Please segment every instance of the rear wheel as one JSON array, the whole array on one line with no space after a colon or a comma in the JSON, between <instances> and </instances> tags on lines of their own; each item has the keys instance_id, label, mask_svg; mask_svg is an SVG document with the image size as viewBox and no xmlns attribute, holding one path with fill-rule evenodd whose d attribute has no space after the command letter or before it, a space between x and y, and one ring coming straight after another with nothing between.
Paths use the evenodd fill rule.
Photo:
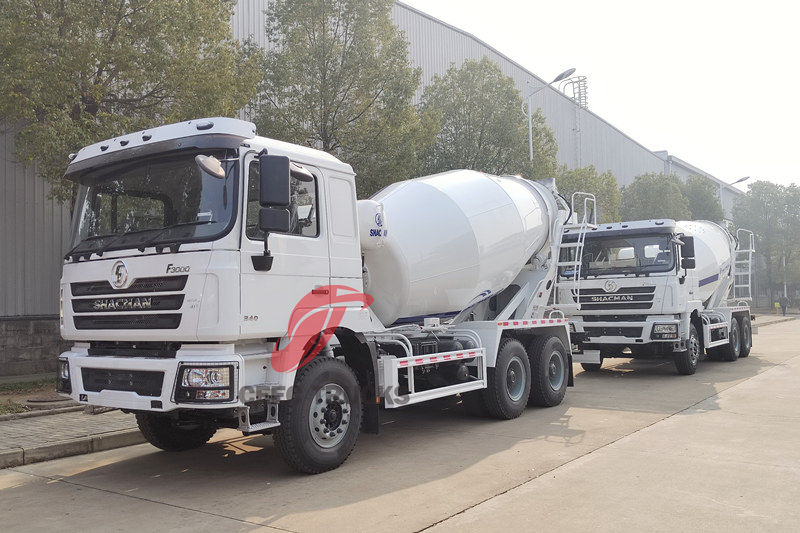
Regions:
<instances>
[{"instance_id":1,"label":"rear wheel","mask_svg":"<svg viewBox=\"0 0 800 533\"><path fill-rule=\"evenodd\" d=\"M739 357L748 357L750 353L752 345L752 329L750 317L749 315L738 317L741 336L741 344Z\"/></svg>"},{"instance_id":2,"label":"rear wheel","mask_svg":"<svg viewBox=\"0 0 800 533\"><path fill-rule=\"evenodd\" d=\"M355 446L362 418L362 407L360 391L356 377L351 368L339 360L327 357L317 357L298 371L292 400L282 403L278 418L281 424L274 434L274 442L288 464L299 472L315 474L336 468L346 460Z\"/></svg>"},{"instance_id":3,"label":"rear wheel","mask_svg":"<svg viewBox=\"0 0 800 533\"><path fill-rule=\"evenodd\" d=\"M702 351L700 340L697 330L694 324L690 324L689 338L687 342L687 348L685 351L674 353L674 363L679 374L686 375L690 375L695 374Z\"/></svg>"},{"instance_id":4,"label":"rear wheel","mask_svg":"<svg viewBox=\"0 0 800 533\"><path fill-rule=\"evenodd\" d=\"M738 321L735 317L731 322L728 343L719 347L719 351L717 352L723 360L731 362L735 361L739 358L741 349L741 336Z\"/></svg>"},{"instance_id":5,"label":"rear wheel","mask_svg":"<svg viewBox=\"0 0 800 533\"><path fill-rule=\"evenodd\" d=\"M560 404L565 395L569 377L569 355L562 341L557 335L535 337L528 345L527 350L531 368L532 382L528 404L537 406L550 407Z\"/></svg>"},{"instance_id":6,"label":"rear wheel","mask_svg":"<svg viewBox=\"0 0 800 533\"><path fill-rule=\"evenodd\" d=\"M147 441L154 446L166 451L183 451L200 447L206 443L213 436L217 429L216 425L204 421L196 422L180 421L171 417L147 412L141 412L136 414L137 425Z\"/></svg>"},{"instance_id":7,"label":"rear wheel","mask_svg":"<svg viewBox=\"0 0 800 533\"><path fill-rule=\"evenodd\" d=\"M488 414L494 418L505 419L511 419L520 416L526 407L531 385L531 369L526 351L518 340L510 338L503 338L500 343L494 368L489 368L487 378L487 388L482 391L483 401Z\"/></svg>"}]
</instances>

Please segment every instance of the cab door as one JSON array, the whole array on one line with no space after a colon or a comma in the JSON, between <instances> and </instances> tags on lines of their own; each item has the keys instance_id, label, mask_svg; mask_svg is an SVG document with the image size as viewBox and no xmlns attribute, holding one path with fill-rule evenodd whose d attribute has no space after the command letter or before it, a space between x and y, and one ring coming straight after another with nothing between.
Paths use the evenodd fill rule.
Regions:
<instances>
[{"instance_id":1,"label":"cab door","mask_svg":"<svg viewBox=\"0 0 800 533\"><path fill-rule=\"evenodd\" d=\"M326 202L322 173L316 168L295 162L310 172L314 178L290 176L290 230L286 233L271 233L268 238L268 246L274 259L270 271L257 271L251 257L264 254L264 234L258 229L259 199L259 165L257 157L251 155L246 158L247 180L244 202L245 213L241 249L241 312L242 316L241 331L243 337L284 337L290 329L290 321L296 323L313 308L327 308L331 301L326 287L330 284L330 264L328 230L324 214Z\"/></svg>"}]
</instances>

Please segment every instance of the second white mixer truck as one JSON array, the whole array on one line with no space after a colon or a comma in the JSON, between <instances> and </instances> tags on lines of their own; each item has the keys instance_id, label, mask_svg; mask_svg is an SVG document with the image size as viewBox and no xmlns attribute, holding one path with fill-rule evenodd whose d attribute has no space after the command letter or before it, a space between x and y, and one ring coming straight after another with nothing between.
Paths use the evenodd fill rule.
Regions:
<instances>
[{"instance_id":1,"label":"second white mixer truck","mask_svg":"<svg viewBox=\"0 0 800 533\"><path fill-rule=\"evenodd\" d=\"M694 374L703 353L731 362L749 355L754 330L749 309L751 265L754 248L752 232L740 230L736 237L720 225L707 221L676 221L664 219L605 224L584 231L566 232L565 242L584 242L576 254L566 247L562 253L557 300L568 307L575 331L573 338L581 352L574 357L588 371L600 370L603 358L620 357L648 358L655 357L672 358L679 374ZM574 294L570 284L580 285L580 295Z\"/></svg>"},{"instance_id":2,"label":"second white mixer truck","mask_svg":"<svg viewBox=\"0 0 800 533\"><path fill-rule=\"evenodd\" d=\"M560 403L572 378L569 331L563 314L547 306L557 268L554 263L569 207L545 185L512 176L498 177L471 171L456 171L395 183L364 202L357 202L353 168L324 152L256 136L253 124L233 119L211 118L159 127L84 147L71 161L65 177L78 184L72 249L66 254L61 285L61 335L75 344L60 357L59 389L80 403L114 407L135 413L141 432L155 446L172 452L201 446L222 426L248 433L272 432L277 447L292 467L315 474L339 466L352 451L360 429L377 433L380 405L391 408L458 394L470 410L506 420L519 416L528 404L551 406Z\"/></svg>"}]
</instances>

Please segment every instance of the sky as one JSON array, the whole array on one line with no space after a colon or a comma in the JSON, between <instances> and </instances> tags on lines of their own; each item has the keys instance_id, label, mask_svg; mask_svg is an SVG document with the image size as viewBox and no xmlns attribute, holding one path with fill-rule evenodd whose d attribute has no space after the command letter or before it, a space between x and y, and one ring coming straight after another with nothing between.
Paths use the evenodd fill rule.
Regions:
<instances>
[{"instance_id":1,"label":"sky","mask_svg":"<svg viewBox=\"0 0 800 533\"><path fill-rule=\"evenodd\" d=\"M588 79L588 108L651 150L664 150L728 183L747 176L783 184L800 183L800 170L797 162L800 120L800 2L767 0L754 1L682 0L659 1L593 0L492 0L402 0L403 2L470 33L548 81L571 66Z\"/></svg>"}]
</instances>

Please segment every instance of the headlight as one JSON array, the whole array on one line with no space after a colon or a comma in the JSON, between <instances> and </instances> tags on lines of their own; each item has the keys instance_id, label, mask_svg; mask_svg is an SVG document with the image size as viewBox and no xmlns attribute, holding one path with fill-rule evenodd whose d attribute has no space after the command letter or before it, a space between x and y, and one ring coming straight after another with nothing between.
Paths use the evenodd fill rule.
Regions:
<instances>
[{"instance_id":1,"label":"headlight","mask_svg":"<svg viewBox=\"0 0 800 533\"><path fill-rule=\"evenodd\" d=\"M195 366L190 363L181 368L179 381L175 393L176 402L225 402L234 400L234 365Z\"/></svg>"},{"instance_id":2,"label":"headlight","mask_svg":"<svg viewBox=\"0 0 800 533\"><path fill-rule=\"evenodd\" d=\"M68 360L64 359L59 359L58 364L58 379L56 388L58 392L67 394L71 393L71 386L69 364Z\"/></svg>"},{"instance_id":3,"label":"headlight","mask_svg":"<svg viewBox=\"0 0 800 533\"><path fill-rule=\"evenodd\" d=\"M230 367L226 366L224 367L203 367L187 368L184 370L181 385L186 388L226 388L230 387Z\"/></svg>"},{"instance_id":4,"label":"headlight","mask_svg":"<svg viewBox=\"0 0 800 533\"><path fill-rule=\"evenodd\" d=\"M658 334L671 333L677 333L677 324L655 324L653 327L653 332Z\"/></svg>"},{"instance_id":5,"label":"headlight","mask_svg":"<svg viewBox=\"0 0 800 533\"><path fill-rule=\"evenodd\" d=\"M68 380L70 378L69 369L69 364L67 360L59 360L59 375L60 379Z\"/></svg>"}]
</instances>

